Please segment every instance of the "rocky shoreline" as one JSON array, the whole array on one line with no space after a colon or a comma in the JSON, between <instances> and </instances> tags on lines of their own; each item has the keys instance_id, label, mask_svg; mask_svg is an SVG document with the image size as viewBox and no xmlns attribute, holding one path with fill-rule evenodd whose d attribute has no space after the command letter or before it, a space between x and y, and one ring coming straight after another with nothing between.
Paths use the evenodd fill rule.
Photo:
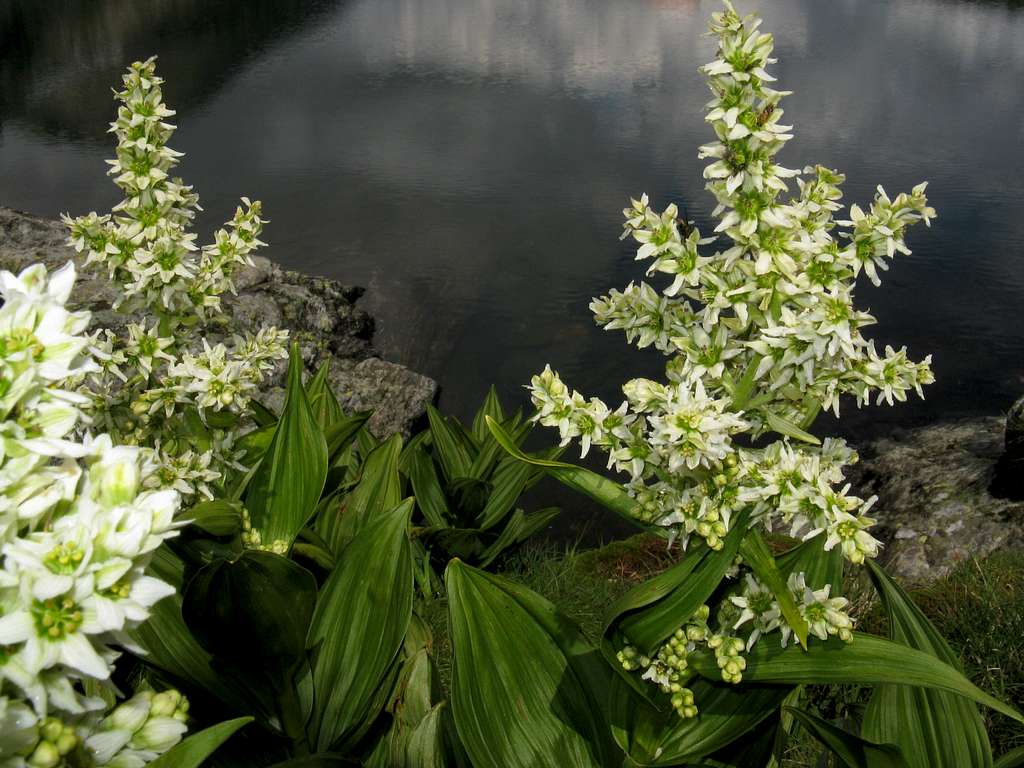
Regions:
<instances>
[{"instance_id":1,"label":"rocky shoreline","mask_svg":"<svg viewBox=\"0 0 1024 768\"><path fill-rule=\"evenodd\" d=\"M890 436L858 446L861 458L848 479L861 496L879 496L871 514L879 520L875 531L885 544L881 560L906 583L923 584L947 574L958 562L998 550L1024 547L1024 494L1012 491L1024 484L1024 458L1013 453L1024 454L1024 399L1010 411L1009 432L1004 417L986 417L896 431ZM408 436L423 416L427 405L436 399L438 386L434 381L403 366L383 360L373 348L374 319L356 305L364 289L284 269L263 256L237 274L238 295L223 298L228 323L212 340L238 332L254 332L265 324L288 328L299 343L309 372L330 358L332 387L347 410L375 410L369 426L379 438L398 432ZM17 270L39 260L52 269L78 257L65 243L66 231L62 223L0 207L0 269ZM117 329L125 320L109 310L114 289L104 277L82 270L72 302L93 312L94 325ZM272 407L281 405L284 364L274 372L264 401Z\"/></svg>"},{"instance_id":2,"label":"rocky shoreline","mask_svg":"<svg viewBox=\"0 0 1024 768\"><path fill-rule=\"evenodd\" d=\"M922 585L942 577L963 560L982 557L998 550L1024 548L1024 502L1017 492L1024 478L1004 478L1005 482L996 482L1006 458L1006 446L1012 443L1015 428L1011 410L1011 420L999 417L982 417L900 431L879 440L857 447L862 460L854 466L849 479L860 496L878 495L878 500L869 514L879 520L873 532L885 543L880 560L906 583Z\"/></svg>"},{"instance_id":3,"label":"rocky shoreline","mask_svg":"<svg viewBox=\"0 0 1024 768\"><path fill-rule=\"evenodd\" d=\"M379 439L397 433L408 436L425 414L426 406L436 400L438 385L432 379L381 358L373 347L374 319L356 304L364 289L325 278L309 276L283 268L265 257L256 257L254 266L236 272L237 296L223 296L223 306L228 319L227 324L210 335L211 342L238 332L254 332L266 324L287 328L300 345L304 362L311 373L329 359L331 384L343 407L349 411L374 410L368 426ZM81 259L66 243L67 231L62 222L0 207L0 269L17 271L35 262L43 262L51 270L71 260L81 264ZM126 320L109 309L116 290L106 278L90 270L81 270L70 304L93 312L93 326L119 329ZM274 408L282 403L285 366L282 362L270 377L264 403Z\"/></svg>"}]
</instances>

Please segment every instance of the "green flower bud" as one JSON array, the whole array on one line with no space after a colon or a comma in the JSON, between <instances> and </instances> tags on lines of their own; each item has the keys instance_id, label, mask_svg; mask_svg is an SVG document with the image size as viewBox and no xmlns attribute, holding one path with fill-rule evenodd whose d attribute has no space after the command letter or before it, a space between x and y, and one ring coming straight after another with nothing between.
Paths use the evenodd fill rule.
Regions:
<instances>
[{"instance_id":1,"label":"green flower bud","mask_svg":"<svg viewBox=\"0 0 1024 768\"><path fill-rule=\"evenodd\" d=\"M61 755L56 745L53 744L48 741L41 741L28 760L28 765L34 768L56 768L61 761Z\"/></svg>"}]
</instances>

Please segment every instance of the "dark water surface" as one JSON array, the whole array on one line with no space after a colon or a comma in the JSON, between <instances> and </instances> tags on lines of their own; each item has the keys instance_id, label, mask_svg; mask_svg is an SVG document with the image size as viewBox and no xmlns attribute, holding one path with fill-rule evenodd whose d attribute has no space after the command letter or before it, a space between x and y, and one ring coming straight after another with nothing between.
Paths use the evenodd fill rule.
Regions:
<instances>
[{"instance_id":1,"label":"dark water surface","mask_svg":"<svg viewBox=\"0 0 1024 768\"><path fill-rule=\"evenodd\" d=\"M127 62L156 53L179 128L173 147L188 153L180 171L202 196L202 238L229 215L241 194L264 200L271 256L292 267L368 286L366 306L378 319L377 345L387 356L439 379L444 408L467 417L493 380L508 397L526 401L521 385L550 361L573 387L618 402L618 385L635 374L656 374L658 362L592 325L589 298L641 275L618 237L626 197L647 191L657 207L676 199L708 230L712 200L704 191L696 148L710 137L700 109L709 96L696 68L713 57L712 42L701 34L716 2L650 0L9 0L0 4L0 203L46 216L109 209L118 192L103 174L113 148L105 131L115 109L109 93ZM818 162L847 172L846 201L869 201L877 182L896 193L926 178L939 220L909 237L914 256L899 258L879 290L865 284L858 294L880 321L873 334L881 343L907 344L916 357L932 352L937 379L926 402L857 413L851 402L839 430L856 437L937 418L1000 411L1024 390L1024 18L1019 3L934 0L766 0L740 4L760 11L776 37L780 86L796 92L783 105L798 134L779 158L790 168Z\"/></svg>"}]
</instances>

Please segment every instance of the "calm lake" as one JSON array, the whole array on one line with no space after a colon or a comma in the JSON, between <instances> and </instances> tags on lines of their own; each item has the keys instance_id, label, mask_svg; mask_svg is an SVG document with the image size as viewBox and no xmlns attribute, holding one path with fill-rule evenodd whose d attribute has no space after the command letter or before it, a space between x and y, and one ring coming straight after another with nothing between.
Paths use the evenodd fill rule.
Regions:
<instances>
[{"instance_id":1,"label":"calm lake","mask_svg":"<svg viewBox=\"0 0 1024 768\"><path fill-rule=\"evenodd\" d=\"M467 417L493 381L508 398L527 403L522 385L548 361L579 390L619 402L618 386L633 375L657 375L659 360L594 327L587 306L591 297L640 277L628 243L619 243L621 207L645 190L657 207L678 200L705 231L712 228L696 147L711 136L701 116L708 94L696 67L714 57L703 28L716 2L671 0L8 0L0 4L0 204L47 216L109 209L118 192L103 172L113 147L105 129L115 113L110 92L128 62L156 53L179 128L173 147L188 153L179 171L201 193L203 238L231 213L241 194L264 201L270 256L293 268L368 286L364 305L378 318L377 346L384 355L440 380L443 408ZM740 4L761 13L776 36L780 86L796 92L783 103L797 136L780 157L789 168L819 162L847 173L846 201L869 201L876 183L895 193L927 178L938 221L908 238L914 256L898 258L879 290L865 283L858 296L880 319L872 335L882 343L907 344L915 358L932 352L937 380L925 402L857 412L852 402L837 430L855 438L937 418L1001 411L1024 391L1024 13L1019 3L944 0L775 0Z\"/></svg>"}]
</instances>

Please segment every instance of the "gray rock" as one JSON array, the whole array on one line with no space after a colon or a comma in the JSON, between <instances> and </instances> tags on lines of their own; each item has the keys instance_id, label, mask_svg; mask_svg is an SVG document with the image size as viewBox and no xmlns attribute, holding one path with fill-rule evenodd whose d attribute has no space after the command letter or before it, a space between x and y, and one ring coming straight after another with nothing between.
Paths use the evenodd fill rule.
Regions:
<instances>
[{"instance_id":1,"label":"gray rock","mask_svg":"<svg viewBox=\"0 0 1024 768\"><path fill-rule=\"evenodd\" d=\"M999 549L1019 547L1024 543L1024 502L994 496L990 489L998 460L1003 452L1004 420L994 417L940 424L901 432L859 448L862 461L853 467L850 479L861 495L877 494L878 500L871 513L879 521L874 533L886 543L881 558L891 571L910 584L924 584L942 576L963 559L983 556Z\"/></svg>"},{"instance_id":2,"label":"gray rock","mask_svg":"<svg viewBox=\"0 0 1024 768\"><path fill-rule=\"evenodd\" d=\"M325 362L331 362L332 380L342 406L351 410L374 410L369 427L381 439L397 432L408 436L438 392L435 381L394 363L382 360L372 347L373 318L355 304L364 292L362 288L285 269L264 257L255 257L255 266L242 268L235 274L236 295L222 297L226 324L210 329L209 336L214 343L235 333L254 332L271 324L288 329L299 344L303 359L310 374ZM63 223L0 207L0 269L17 271L39 261L52 270L71 260L80 265L82 261L66 243L67 232ZM93 326L122 330L127 319L109 309L117 290L104 275L94 270L80 269L71 305L93 312ZM281 363L267 382L266 405L280 408L287 365Z\"/></svg>"},{"instance_id":3,"label":"gray rock","mask_svg":"<svg viewBox=\"0 0 1024 768\"><path fill-rule=\"evenodd\" d=\"M994 493L1002 497L1019 501L1024 500L1024 396L1016 401L1007 414L1004 433L1004 452L997 465L992 488Z\"/></svg>"},{"instance_id":4,"label":"gray rock","mask_svg":"<svg viewBox=\"0 0 1024 768\"><path fill-rule=\"evenodd\" d=\"M357 362L344 358L338 367L332 367L329 378L332 388L345 411L375 410L368 424L371 431L376 435L388 435L397 432L407 433L408 428L404 420L395 417L402 414L424 414L428 405L433 401L437 390L436 384L430 379L420 374L374 357ZM394 406L390 409L374 409L373 405L381 396Z\"/></svg>"}]
</instances>

